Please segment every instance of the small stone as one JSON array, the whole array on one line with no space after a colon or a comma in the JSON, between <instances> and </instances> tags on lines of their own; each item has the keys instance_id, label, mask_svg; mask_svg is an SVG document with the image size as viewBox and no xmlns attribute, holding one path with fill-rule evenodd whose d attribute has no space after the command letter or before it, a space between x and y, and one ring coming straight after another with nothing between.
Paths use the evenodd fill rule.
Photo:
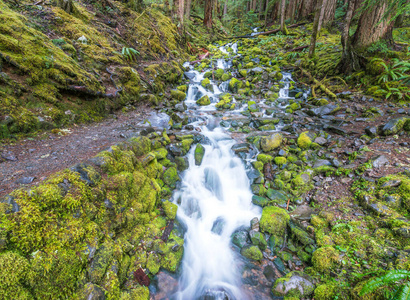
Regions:
<instances>
[{"instance_id":1,"label":"small stone","mask_svg":"<svg viewBox=\"0 0 410 300\"><path fill-rule=\"evenodd\" d=\"M388 164L389 164L389 160L383 155L381 155L379 156L374 159L372 164L374 168L380 168Z\"/></svg>"},{"instance_id":2,"label":"small stone","mask_svg":"<svg viewBox=\"0 0 410 300\"><path fill-rule=\"evenodd\" d=\"M321 137L316 137L318 138L315 138L314 142L320 145L323 145L327 143L327 140L325 138Z\"/></svg>"},{"instance_id":3,"label":"small stone","mask_svg":"<svg viewBox=\"0 0 410 300\"><path fill-rule=\"evenodd\" d=\"M36 177L23 177L19 179L15 182L18 184L29 184L33 182Z\"/></svg>"}]
</instances>

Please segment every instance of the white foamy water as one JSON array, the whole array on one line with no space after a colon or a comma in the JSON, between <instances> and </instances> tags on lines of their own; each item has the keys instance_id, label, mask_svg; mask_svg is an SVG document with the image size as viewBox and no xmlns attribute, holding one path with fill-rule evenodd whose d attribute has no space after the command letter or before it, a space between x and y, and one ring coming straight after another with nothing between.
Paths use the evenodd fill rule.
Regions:
<instances>
[{"instance_id":1,"label":"white foamy water","mask_svg":"<svg viewBox=\"0 0 410 300\"><path fill-rule=\"evenodd\" d=\"M175 295L177 299L197 299L206 295L212 299L225 299L226 293L232 299L246 299L240 289L240 272L237 268L235 254L231 248L231 234L239 227L244 225L249 226L251 219L256 216L260 216L261 210L251 203L252 194L249 187L250 183L243 163L240 158L233 154L231 147L236 143L219 128L210 131L203 127L203 133L210 141L210 145L204 145L205 153L201 166L195 166L194 149L189 152L188 156L190 167L183 176L181 189L174 193L173 200L179 205L178 214L178 219L188 227L185 237L184 256L182 264L182 275L180 281L180 291Z\"/></svg>"}]
</instances>

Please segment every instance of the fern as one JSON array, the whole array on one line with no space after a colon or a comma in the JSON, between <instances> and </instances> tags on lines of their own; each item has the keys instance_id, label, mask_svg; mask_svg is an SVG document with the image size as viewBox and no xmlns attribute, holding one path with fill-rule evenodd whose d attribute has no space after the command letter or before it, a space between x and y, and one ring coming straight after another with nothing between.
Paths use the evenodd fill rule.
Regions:
<instances>
[{"instance_id":1,"label":"fern","mask_svg":"<svg viewBox=\"0 0 410 300\"><path fill-rule=\"evenodd\" d=\"M365 284L362 288L360 292L361 296L371 293L377 290L382 287L392 286L396 289L394 295L389 299L394 300L410 300L410 281L409 283L410 275L410 271L402 270L394 270L387 272L384 276L376 277Z\"/></svg>"},{"instance_id":2,"label":"fern","mask_svg":"<svg viewBox=\"0 0 410 300\"><path fill-rule=\"evenodd\" d=\"M137 57L140 53L136 50L133 48L131 48L123 47L122 51L122 55L124 56L126 60L132 61L136 60Z\"/></svg>"}]
</instances>

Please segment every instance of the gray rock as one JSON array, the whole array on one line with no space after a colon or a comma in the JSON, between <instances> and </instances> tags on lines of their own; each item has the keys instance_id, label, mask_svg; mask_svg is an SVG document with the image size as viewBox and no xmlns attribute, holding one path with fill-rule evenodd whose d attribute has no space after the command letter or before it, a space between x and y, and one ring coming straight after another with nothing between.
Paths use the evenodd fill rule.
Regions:
<instances>
[{"instance_id":1,"label":"gray rock","mask_svg":"<svg viewBox=\"0 0 410 300\"><path fill-rule=\"evenodd\" d=\"M383 155L381 155L377 156L373 161L372 164L374 168L380 168L388 164L389 164L389 160Z\"/></svg>"},{"instance_id":2,"label":"gray rock","mask_svg":"<svg viewBox=\"0 0 410 300\"><path fill-rule=\"evenodd\" d=\"M169 151L170 151L172 155L177 156L181 156L183 155L183 151L181 147L177 146L178 145L171 144L169 147Z\"/></svg>"},{"instance_id":3,"label":"gray rock","mask_svg":"<svg viewBox=\"0 0 410 300\"><path fill-rule=\"evenodd\" d=\"M369 126L365 128L365 131L368 136L372 137L376 137L378 134L378 130L376 126Z\"/></svg>"},{"instance_id":4,"label":"gray rock","mask_svg":"<svg viewBox=\"0 0 410 300\"><path fill-rule=\"evenodd\" d=\"M218 217L214 222L211 231L214 233L218 235L221 235L226 224L226 222L222 217Z\"/></svg>"},{"instance_id":5,"label":"gray rock","mask_svg":"<svg viewBox=\"0 0 410 300\"><path fill-rule=\"evenodd\" d=\"M101 175L92 168L93 167L84 163L79 163L70 168L71 171L79 173L80 175L81 180L85 181L90 186L95 186L101 179Z\"/></svg>"},{"instance_id":6,"label":"gray rock","mask_svg":"<svg viewBox=\"0 0 410 300\"><path fill-rule=\"evenodd\" d=\"M316 108L313 108L308 111L308 114L312 116L319 116L330 115L335 113L340 110L340 106L339 105L330 104Z\"/></svg>"},{"instance_id":7,"label":"gray rock","mask_svg":"<svg viewBox=\"0 0 410 300\"><path fill-rule=\"evenodd\" d=\"M269 199L267 199L267 198L255 195L253 195L252 198L252 203L259 206L263 207L267 205L269 203Z\"/></svg>"},{"instance_id":8,"label":"gray rock","mask_svg":"<svg viewBox=\"0 0 410 300\"><path fill-rule=\"evenodd\" d=\"M309 296L313 293L315 287L313 279L305 273L297 271L293 271L288 274L284 277L276 281L273 287L272 291L274 295L283 297L289 294L300 294L300 299L305 298Z\"/></svg>"},{"instance_id":9,"label":"gray rock","mask_svg":"<svg viewBox=\"0 0 410 300\"><path fill-rule=\"evenodd\" d=\"M318 138L315 138L314 142L320 145L323 145L327 143L327 140L325 138L321 137L316 137Z\"/></svg>"},{"instance_id":10,"label":"gray rock","mask_svg":"<svg viewBox=\"0 0 410 300\"><path fill-rule=\"evenodd\" d=\"M383 127L381 131L382 131L382 135L386 136L398 133L403 127L407 119L408 118L402 117L401 118L393 119L389 120Z\"/></svg>"},{"instance_id":11,"label":"gray rock","mask_svg":"<svg viewBox=\"0 0 410 300\"><path fill-rule=\"evenodd\" d=\"M182 103L179 103L175 105L175 109L180 112L184 112L186 110L186 106L184 102L180 102Z\"/></svg>"},{"instance_id":12,"label":"gray rock","mask_svg":"<svg viewBox=\"0 0 410 300\"><path fill-rule=\"evenodd\" d=\"M191 80L192 79L196 76L195 73L196 72L184 72L184 74L186 78Z\"/></svg>"},{"instance_id":13,"label":"gray rock","mask_svg":"<svg viewBox=\"0 0 410 300\"><path fill-rule=\"evenodd\" d=\"M310 207L307 205L300 205L302 206L298 206L290 215L292 217L299 220L304 221L309 221L311 218L311 216L314 212L314 210Z\"/></svg>"},{"instance_id":14,"label":"gray rock","mask_svg":"<svg viewBox=\"0 0 410 300\"><path fill-rule=\"evenodd\" d=\"M249 233L250 238L252 243L253 244L257 246L262 250L265 250L267 246L267 243L265 239L263 234L260 232L255 230L251 230Z\"/></svg>"},{"instance_id":15,"label":"gray rock","mask_svg":"<svg viewBox=\"0 0 410 300\"><path fill-rule=\"evenodd\" d=\"M259 67L256 67L250 70L251 75L252 74L259 74L263 72L264 71L263 69Z\"/></svg>"},{"instance_id":16,"label":"gray rock","mask_svg":"<svg viewBox=\"0 0 410 300\"><path fill-rule=\"evenodd\" d=\"M332 164L329 160L319 159L317 160L316 160L313 166L313 168L318 168L324 166L332 166Z\"/></svg>"},{"instance_id":17,"label":"gray rock","mask_svg":"<svg viewBox=\"0 0 410 300\"><path fill-rule=\"evenodd\" d=\"M29 184L33 182L36 177L21 177L23 178L19 178L16 182L18 184Z\"/></svg>"},{"instance_id":18,"label":"gray rock","mask_svg":"<svg viewBox=\"0 0 410 300\"><path fill-rule=\"evenodd\" d=\"M342 164L339 160L335 159L332 160L332 165L337 168L342 166Z\"/></svg>"},{"instance_id":19,"label":"gray rock","mask_svg":"<svg viewBox=\"0 0 410 300\"><path fill-rule=\"evenodd\" d=\"M246 143L241 143L233 145L231 149L236 153L236 154L242 152L248 152L250 148L250 144Z\"/></svg>"},{"instance_id":20,"label":"gray rock","mask_svg":"<svg viewBox=\"0 0 410 300\"><path fill-rule=\"evenodd\" d=\"M259 219L256 217L254 217L250 222L251 230L254 230L259 231Z\"/></svg>"}]
</instances>

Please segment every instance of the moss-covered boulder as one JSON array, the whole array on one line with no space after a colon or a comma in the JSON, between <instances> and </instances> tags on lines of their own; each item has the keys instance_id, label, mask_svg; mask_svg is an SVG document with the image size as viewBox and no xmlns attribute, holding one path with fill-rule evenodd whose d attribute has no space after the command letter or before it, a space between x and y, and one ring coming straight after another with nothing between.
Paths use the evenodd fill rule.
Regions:
<instances>
[{"instance_id":1,"label":"moss-covered boulder","mask_svg":"<svg viewBox=\"0 0 410 300\"><path fill-rule=\"evenodd\" d=\"M281 296L286 298L293 297L297 299L304 299L308 297L313 294L315 287L313 279L305 273L298 271L294 271L289 273L284 277L277 279L274 284L272 289L272 293L276 296Z\"/></svg>"},{"instance_id":2,"label":"moss-covered boulder","mask_svg":"<svg viewBox=\"0 0 410 300\"><path fill-rule=\"evenodd\" d=\"M282 134L278 133L275 133L271 135L270 136L261 138L260 141L260 146L263 152L269 152L277 148L281 145L283 138Z\"/></svg>"},{"instance_id":3,"label":"moss-covered boulder","mask_svg":"<svg viewBox=\"0 0 410 300\"><path fill-rule=\"evenodd\" d=\"M194 156L195 160L195 164L198 166L201 165L205 152L205 150L204 146L198 143L196 146Z\"/></svg>"},{"instance_id":4,"label":"moss-covered boulder","mask_svg":"<svg viewBox=\"0 0 410 300\"><path fill-rule=\"evenodd\" d=\"M261 251L258 246L254 246L244 246L241 250L241 254L245 257L249 259L260 261L263 257L263 255Z\"/></svg>"},{"instance_id":5,"label":"moss-covered boulder","mask_svg":"<svg viewBox=\"0 0 410 300\"><path fill-rule=\"evenodd\" d=\"M302 149L306 149L309 148L312 143L312 141L308 134L308 132L304 132L300 134L297 140L297 142L298 146Z\"/></svg>"},{"instance_id":6,"label":"moss-covered boulder","mask_svg":"<svg viewBox=\"0 0 410 300\"><path fill-rule=\"evenodd\" d=\"M186 96L186 93L180 90L171 90L171 97L176 100L181 101L185 100Z\"/></svg>"},{"instance_id":7,"label":"moss-covered boulder","mask_svg":"<svg viewBox=\"0 0 410 300\"><path fill-rule=\"evenodd\" d=\"M238 91L238 89L240 89L243 85L243 83L237 79L236 78L232 78L230 81L228 87L229 85L229 91L230 91L234 93Z\"/></svg>"},{"instance_id":8,"label":"moss-covered boulder","mask_svg":"<svg viewBox=\"0 0 410 300\"><path fill-rule=\"evenodd\" d=\"M176 184L176 182L180 180L179 175L178 177L177 169L174 167L169 167L164 173L162 177L163 180L165 184L166 184L172 188L175 188Z\"/></svg>"},{"instance_id":9,"label":"moss-covered boulder","mask_svg":"<svg viewBox=\"0 0 410 300\"><path fill-rule=\"evenodd\" d=\"M290 217L287 212L283 209L275 206L271 206L269 207L264 207L262 213L260 221L260 231L268 233L276 236L280 236L284 235L286 227L289 223Z\"/></svg>"},{"instance_id":10,"label":"moss-covered boulder","mask_svg":"<svg viewBox=\"0 0 410 300\"><path fill-rule=\"evenodd\" d=\"M162 206L166 215L168 219L173 220L175 219L177 212L178 206L175 204L167 200L162 203Z\"/></svg>"},{"instance_id":11,"label":"moss-covered boulder","mask_svg":"<svg viewBox=\"0 0 410 300\"><path fill-rule=\"evenodd\" d=\"M211 102L208 95L205 95L203 96L195 102L197 103L195 104L202 106L206 106L211 104Z\"/></svg>"}]
</instances>

